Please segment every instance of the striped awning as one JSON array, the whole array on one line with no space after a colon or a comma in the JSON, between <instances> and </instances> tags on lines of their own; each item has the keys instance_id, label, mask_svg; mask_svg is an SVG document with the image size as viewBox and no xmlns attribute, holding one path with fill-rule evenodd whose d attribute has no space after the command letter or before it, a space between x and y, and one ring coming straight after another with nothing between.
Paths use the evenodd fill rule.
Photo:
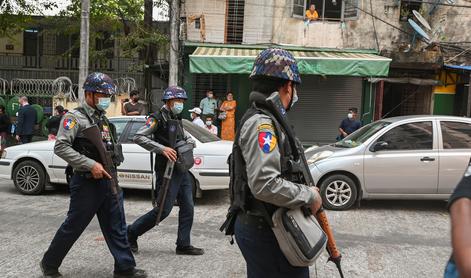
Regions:
<instances>
[{"instance_id":1,"label":"striped awning","mask_svg":"<svg viewBox=\"0 0 471 278\"><path fill-rule=\"evenodd\" d=\"M290 51L297 60L299 69L301 74L328 75L357 76L387 76L391 59L373 54L357 52L337 51L314 51L306 50L304 51L294 50ZM251 72L254 60L258 54L262 49L258 48L237 48L215 47L203 47L199 46L190 56L190 73L214 73L237 74L247 74Z\"/></svg>"}]
</instances>

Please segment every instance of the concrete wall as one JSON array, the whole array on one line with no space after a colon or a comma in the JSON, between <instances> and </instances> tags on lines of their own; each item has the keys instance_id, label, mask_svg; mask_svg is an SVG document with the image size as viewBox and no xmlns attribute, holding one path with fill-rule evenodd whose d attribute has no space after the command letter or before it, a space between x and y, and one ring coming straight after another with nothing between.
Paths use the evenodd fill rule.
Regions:
<instances>
[{"instance_id":1,"label":"concrete wall","mask_svg":"<svg viewBox=\"0 0 471 278\"><path fill-rule=\"evenodd\" d=\"M412 36L386 24L375 18L375 22L379 48L376 42L372 16L360 10L357 20L345 21L344 23L331 21L320 21L305 25L302 19L292 17L292 0L246 0L245 5L244 32L243 44L267 43L288 44L311 47L348 48L374 49L392 51L404 51L412 41ZM429 16L428 12L431 8L431 4L423 4L422 13L432 27L431 35L434 41L471 41L471 16L471 9L448 6L438 6L433 14ZM204 14L206 19L206 42L224 43L226 0L187 0L184 7L187 16ZM372 1L373 9L370 9L370 2L366 0L359 0L359 7L366 12L371 13L396 27L412 34L412 29L408 23L400 20L400 1L394 0L384 0ZM187 41L200 41L200 31L194 28L194 24L187 27ZM421 51L427 46L419 41L412 50ZM455 5L471 5L467 0L457 0Z\"/></svg>"},{"instance_id":2,"label":"concrete wall","mask_svg":"<svg viewBox=\"0 0 471 278\"><path fill-rule=\"evenodd\" d=\"M226 0L192 0L186 1L182 11L182 15L187 17L204 15L205 21L205 32L206 42L220 43L224 43L225 28ZM186 31L187 35L187 40L192 41L202 41L201 38L200 29L196 29L194 23L187 25Z\"/></svg>"},{"instance_id":3,"label":"concrete wall","mask_svg":"<svg viewBox=\"0 0 471 278\"><path fill-rule=\"evenodd\" d=\"M250 44L265 43L272 42L273 24L274 5L276 0L245 0L244 25L243 44Z\"/></svg>"},{"instance_id":4,"label":"concrete wall","mask_svg":"<svg viewBox=\"0 0 471 278\"><path fill-rule=\"evenodd\" d=\"M368 0L362 0L360 7L368 12L397 27L411 34L404 33L391 26L375 18L376 29L379 45L379 50L398 51L405 50L412 41L412 36L413 30L408 23L400 20L400 4L398 5L396 0L373 1L373 11L371 12ZM431 15L428 14L433 5L428 4L422 4L423 10L422 14L431 26L432 30L427 32L431 35L432 41L436 42L443 41L471 41L471 33L467 31L471 28L471 9L448 6L438 6ZM360 12L359 19L354 21L346 21L343 39L344 48L365 48L370 49L377 48L375 40L372 17L364 12ZM412 51L421 51L427 46L424 42L417 41ZM471 5L469 1L457 0L455 5Z\"/></svg>"},{"instance_id":5,"label":"concrete wall","mask_svg":"<svg viewBox=\"0 0 471 278\"><path fill-rule=\"evenodd\" d=\"M282 44L287 44L310 47L321 47L340 48L342 47L341 26L339 22L318 21L309 24L305 24L302 18L293 17L291 8L292 0L275 0L275 6L273 18L273 43Z\"/></svg>"},{"instance_id":6,"label":"concrete wall","mask_svg":"<svg viewBox=\"0 0 471 278\"><path fill-rule=\"evenodd\" d=\"M4 37L0 37L0 53L3 54L22 54L23 52L23 33L19 33L14 35L10 38ZM7 50L6 47L8 45L13 45L14 49L12 50Z\"/></svg>"}]
</instances>

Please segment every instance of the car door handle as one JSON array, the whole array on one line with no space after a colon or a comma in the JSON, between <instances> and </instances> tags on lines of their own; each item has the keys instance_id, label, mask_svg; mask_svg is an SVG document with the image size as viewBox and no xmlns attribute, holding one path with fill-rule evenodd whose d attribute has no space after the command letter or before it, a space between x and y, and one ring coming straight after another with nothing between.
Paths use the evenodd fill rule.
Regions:
<instances>
[{"instance_id":1,"label":"car door handle","mask_svg":"<svg viewBox=\"0 0 471 278\"><path fill-rule=\"evenodd\" d=\"M429 161L435 161L435 158L429 157L422 157L420 160L424 162Z\"/></svg>"}]
</instances>

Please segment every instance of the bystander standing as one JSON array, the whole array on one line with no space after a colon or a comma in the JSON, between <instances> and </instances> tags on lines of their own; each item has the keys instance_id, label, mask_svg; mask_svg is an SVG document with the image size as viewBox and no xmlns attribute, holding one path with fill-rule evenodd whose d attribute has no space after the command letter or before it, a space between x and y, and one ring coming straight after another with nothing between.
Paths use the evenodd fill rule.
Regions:
<instances>
[{"instance_id":1,"label":"bystander standing","mask_svg":"<svg viewBox=\"0 0 471 278\"><path fill-rule=\"evenodd\" d=\"M126 103L123 104L124 115L129 116L144 115L145 113L145 108L143 104L139 102L139 93L137 90L133 90L130 94L130 101Z\"/></svg>"},{"instance_id":2,"label":"bystander standing","mask_svg":"<svg viewBox=\"0 0 471 278\"><path fill-rule=\"evenodd\" d=\"M0 135L1 153L6 147L6 143L9 135L11 122L9 117L5 112L5 107L2 105L0 105Z\"/></svg>"},{"instance_id":3,"label":"bystander standing","mask_svg":"<svg viewBox=\"0 0 471 278\"><path fill-rule=\"evenodd\" d=\"M23 144L31 142L33 136L34 130L37 120L37 113L35 109L30 105L26 96L19 97L20 108L18 112L16 131L16 140Z\"/></svg>"},{"instance_id":4,"label":"bystander standing","mask_svg":"<svg viewBox=\"0 0 471 278\"><path fill-rule=\"evenodd\" d=\"M214 116L212 115L207 115L205 118L205 128L211 133L217 136L218 134L218 127L213 124Z\"/></svg>"}]
</instances>

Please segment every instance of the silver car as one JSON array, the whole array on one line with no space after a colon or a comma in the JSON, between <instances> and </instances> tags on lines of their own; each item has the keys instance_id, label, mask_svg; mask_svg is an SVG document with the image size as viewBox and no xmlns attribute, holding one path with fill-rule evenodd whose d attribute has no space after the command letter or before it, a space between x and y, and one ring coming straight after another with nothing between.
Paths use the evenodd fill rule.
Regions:
<instances>
[{"instance_id":1,"label":"silver car","mask_svg":"<svg viewBox=\"0 0 471 278\"><path fill-rule=\"evenodd\" d=\"M321 192L325 208L343 210L350 208L355 202L364 199L441 199L446 200L462 177L469 164L471 155L471 119L462 117L440 116L406 116L389 118L368 124L337 143L320 147L312 147L306 150L306 154L312 175Z\"/></svg>"}]
</instances>

